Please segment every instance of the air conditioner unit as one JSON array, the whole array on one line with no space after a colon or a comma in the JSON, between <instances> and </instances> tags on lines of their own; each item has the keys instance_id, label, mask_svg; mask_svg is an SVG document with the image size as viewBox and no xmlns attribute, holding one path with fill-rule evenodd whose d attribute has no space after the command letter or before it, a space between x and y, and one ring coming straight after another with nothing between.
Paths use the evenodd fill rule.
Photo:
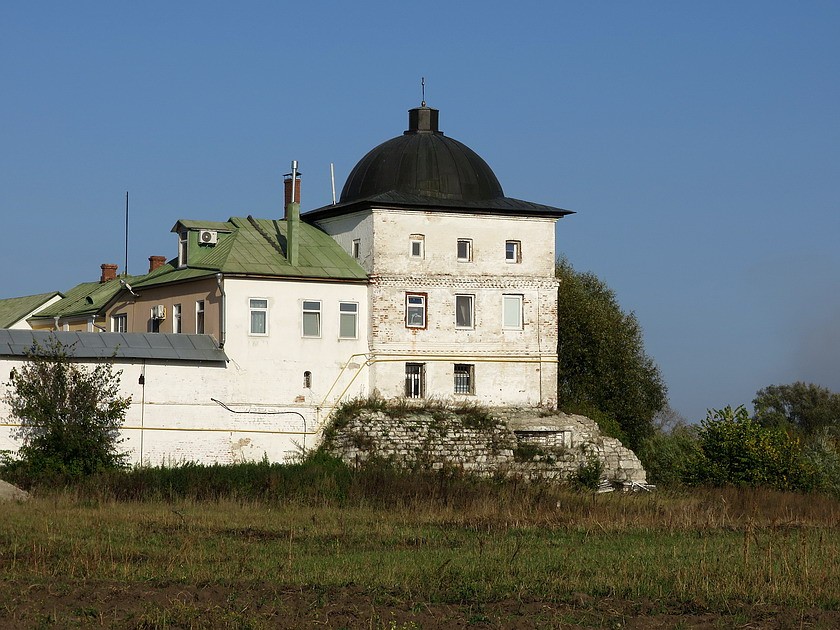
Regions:
<instances>
[{"instance_id":1,"label":"air conditioner unit","mask_svg":"<svg viewBox=\"0 0 840 630\"><path fill-rule=\"evenodd\" d=\"M199 242L202 244L215 245L218 240L218 232L211 230L201 230L199 233Z\"/></svg>"},{"instance_id":2,"label":"air conditioner unit","mask_svg":"<svg viewBox=\"0 0 840 630\"><path fill-rule=\"evenodd\" d=\"M166 309L164 305L156 305L152 307L152 319L162 320L166 319Z\"/></svg>"}]
</instances>

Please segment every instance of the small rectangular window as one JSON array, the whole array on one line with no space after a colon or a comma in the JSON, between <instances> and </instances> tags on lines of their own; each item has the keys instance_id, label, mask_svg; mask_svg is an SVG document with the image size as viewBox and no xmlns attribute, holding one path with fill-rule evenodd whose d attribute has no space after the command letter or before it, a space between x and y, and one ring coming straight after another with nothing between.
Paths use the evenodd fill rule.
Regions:
<instances>
[{"instance_id":1,"label":"small rectangular window","mask_svg":"<svg viewBox=\"0 0 840 630\"><path fill-rule=\"evenodd\" d=\"M172 321L173 329L173 333L182 333L182 311L181 304L174 304L172 313L173 317Z\"/></svg>"},{"instance_id":2,"label":"small rectangular window","mask_svg":"<svg viewBox=\"0 0 840 630\"><path fill-rule=\"evenodd\" d=\"M302 335L305 337L321 337L321 302L313 300L304 300L302 311Z\"/></svg>"},{"instance_id":3,"label":"small rectangular window","mask_svg":"<svg viewBox=\"0 0 840 630\"><path fill-rule=\"evenodd\" d=\"M196 301L196 334L204 334L205 330L205 304L204 300Z\"/></svg>"},{"instance_id":4,"label":"small rectangular window","mask_svg":"<svg viewBox=\"0 0 840 630\"><path fill-rule=\"evenodd\" d=\"M249 298L250 320L250 325L249 334L254 335L267 335L268 309L268 300L261 298Z\"/></svg>"},{"instance_id":5,"label":"small rectangular window","mask_svg":"<svg viewBox=\"0 0 840 630\"><path fill-rule=\"evenodd\" d=\"M455 316L456 328L467 329L472 329L474 320L474 296L470 295L455 295Z\"/></svg>"},{"instance_id":6,"label":"small rectangular window","mask_svg":"<svg viewBox=\"0 0 840 630\"><path fill-rule=\"evenodd\" d=\"M410 256L413 258L424 258L424 242L425 238L424 235L419 234L415 234L410 236Z\"/></svg>"},{"instance_id":7,"label":"small rectangular window","mask_svg":"<svg viewBox=\"0 0 840 630\"><path fill-rule=\"evenodd\" d=\"M351 254L354 259L360 259L360 239L353 239L351 246Z\"/></svg>"},{"instance_id":8,"label":"small rectangular window","mask_svg":"<svg viewBox=\"0 0 840 630\"><path fill-rule=\"evenodd\" d=\"M119 314L121 315L116 315L111 318L111 328L112 332L125 333L127 332L127 314Z\"/></svg>"},{"instance_id":9,"label":"small rectangular window","mask_svg":"<svg viewBox=\"0 0 840 630\"><path fill-rule=\"evenodd\" d=\"M521 241L508 240L510 241L506 241L505 250L505 260L509 263L521 263Z\"/></svg>"},{"instance_id":10,"label":"small rectangular window","mask_svg":"<svg viewBox=\"0 0 840 630\"><path fill-rule=\"evenodd\" d=\"M472 241L468 239L458 239L456 249L457 260L461 262L467 262L472 260Z\"/></svg>"},{"instance_id":11,"label":"small rectangular window","mask_svg":"<svg viewBox=\"0 0 840 630\"><path fill-rule=\"evenodd\" d=\"M179 233L178 260L178 268L187 266L187 255L188 233L185 229Z\"/></svg>"},{"instance_id":12,"label":"small rectangular window","mask_svg":"<svg viewBox=\"0 0 840 630\"><path fill-rule=\"evenodd\" d=\"M405 394L406 398L423 398L425 394L425 364L419 363L405 363Z\"/></svg>"},{"instance_id":13,"label":"small rectangular window","mask_svg":"<svg viewBox=\"0 0 840 630\"><path fill-rule=\"evenodd\" d=\"M411 328L426 328L426 294L412 293L406 293L406 327Z\"/></svg>"},{"instance_id":14,"label":"small rectangular window","mask_svg":"<svg viewBox=\"0 0 840 630\"><path fill-rule=\"evenodd\" d=\"M358 334L357 322L358 320L358 304L350 302L339 302L339 338L352 339L357 338Z\"/></svg>"},{"instance_id":15,"label":"small rectangular window","mask_svg":"<svg viewBox=\"0 0 840 630\"><path fill-rule=\"evenodd\" d=\"M470 364L454 364L454 394L474 394L474 365Z\"/></svg>"},{"instance_id":16,"label":"small rectangular window","mask_svg":"<svg viewBox=\"0 0 840 630\"><path fill-rule=\"evenodd\" d=\"M503 295L503 328L508 329L514 329L521 330L523 327L523 295Z\"/></svg>"}]
</instances>

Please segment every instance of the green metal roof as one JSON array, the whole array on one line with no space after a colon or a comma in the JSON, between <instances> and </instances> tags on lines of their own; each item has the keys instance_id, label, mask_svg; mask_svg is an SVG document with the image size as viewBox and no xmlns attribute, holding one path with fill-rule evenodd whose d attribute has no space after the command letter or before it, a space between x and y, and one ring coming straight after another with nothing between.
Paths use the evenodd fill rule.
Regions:
<instances>
[{"instance_id":1,"label":"green metal roof","mask_svg":"<svg viewBox=\"0 0 840 630\"><path fill-rule=\"evenodd\" d=\"M8 328L31 313L54 297L61 295L59 292L52 292L35 295L12 298L0 300L0 328L4 329Z\"/></svg>"},{"instance_id":2,"label":"green metal roof","mask_svg":"<svg viewBox=\"0 0 840 630\"><path fill-rule=\"evenodd\" d=\"M231 218L226 222L177 221L176 227L181 226L190 230L187 251L187 267L178 269L174 260L131 284L137 288L209 276L219 272L231 275L255 275L273 277L362 281L368 276L355 259L342 249L330 236L313 226L301 221L297 232L299 240L298 265L292 265L287 258L287 220L258 219L248 216ZM219 233L216 245L199 244L195 229L215 229Z\"/></svg>"},{"instance_id":3,"label":"green metal roof","mask_svg":"<svg viewBox=\"0 0 840 630\"><path fill-rule=\"evenodd\" d=\"M88 282L80 284L63 293L63 299L38 312L32 319L42 320L58 318L69 318L84 317L98 314L101 310L123 287L120 283L121 279L132 284L139 276L124 276L103 283L99 282Z\"/></svg>"}]
</instances>

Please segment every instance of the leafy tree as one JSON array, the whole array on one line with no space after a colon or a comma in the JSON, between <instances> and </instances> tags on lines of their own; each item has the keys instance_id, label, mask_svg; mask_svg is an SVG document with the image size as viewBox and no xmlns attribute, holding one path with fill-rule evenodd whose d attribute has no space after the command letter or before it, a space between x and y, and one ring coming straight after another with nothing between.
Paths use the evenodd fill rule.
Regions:
<instances>
[{"instance_id":1,"label":"leafy tree","mask_svg":"<svg viewBox=\"0 0 840 630\"><path fill-rule=\"evenodd\" d=\"M700 484L762 486L783 490L811 490L815 484L814 474L803 455L803 448L800 440L779 427L764 427L752 418L743 405L733 409L729 406L721 410L710 410L699 430L699 455L694 462L693 481Z\"/></svg>"},{"instance_id":2,"label":"leafy tree","mask_svg":"<svg viewBox=\"0 0 840 630\"><path fill-rule=\"evenodd\" d=\"M771 385L758 391L753 402L755 419L764 426L794 427L807 436L829 429L836 434L840 429L840 394L835 393L824 387L810 383L797 382L787 385Z\"/></svg>"},{"instance_id":3,"label":"leafy tree","mask_svg":"<svg viewBox=\"0 0 840 630\"><path fill-rule=\"evenodd\" d=\"M667 401L667 389L657 366L644 350L641 328L634 314L622 311L612 290L594 274L577 272L566 259L561 259L556 265L556 274L560 281L558 301L559 334L558 353L559 357L558 402L564 410L583 413L593 409L612 419L620 429L618 436L631 449L639 448L643 439L653 434L652 419Z\"/></svg>"},{"instance_id":4,"label":"leafy tree","mask_svg":"<svg viewBox=\"0 0 840 630\"><path fill-rule=\"evenodd\" d=\"M86 475L100 470L125 466L125 454L119 452L119 432L131 399L119 396L120 372L115 372L111 363L103 362L87 368L71 361L69 353L72 348L66 347L54 336L46 346L33 345L22 367L12 371L4 398L14 418L18 419L21 425L14 437L22 442L18 456L30 475L35 477L54 474L72 476Z\"/></svg>"}]
</instances>

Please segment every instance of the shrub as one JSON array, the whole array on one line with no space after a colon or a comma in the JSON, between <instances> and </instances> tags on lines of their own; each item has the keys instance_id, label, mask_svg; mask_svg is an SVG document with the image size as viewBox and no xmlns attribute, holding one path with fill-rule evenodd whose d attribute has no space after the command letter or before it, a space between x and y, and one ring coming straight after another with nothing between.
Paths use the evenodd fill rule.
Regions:
<instances>
[{"instance_id":1,"label":"shrub","mask_svg":"<svg viewBox=\"0 0 840 630\"><path fill-rule=\"evenodd\" d=\"M719 486L730 484L738 486L764 486L782 490L808 490L813 488L815 481L813 471L803 457L802 445L798 437L789 435L779 427L763 427L751 418L743 406L733 409L729 406L721 410L710 410L699 431L699 450L691 475L693 482Z\"/></svg>"},{"instance_id":2,"label":"shrub","mask_svg":"<svg viewBox=\"0 0 840 630\"><path fill-rule=\"evenodd\" d=\"M13 437L23 442L18 451L18 460L6 461L6 466L13 469L18 479L22 477L79 477L103 470L124 467L126 455L118 450L121 440L119 432L131 399L119 395L120 371L115 372L111 363L101 362L90 368L71 362L70 349L54 337L46 346L35 344L27 354L23 367L12 371L4 399L13 417L21 422Z\"/></svg>"}]
</instances>

